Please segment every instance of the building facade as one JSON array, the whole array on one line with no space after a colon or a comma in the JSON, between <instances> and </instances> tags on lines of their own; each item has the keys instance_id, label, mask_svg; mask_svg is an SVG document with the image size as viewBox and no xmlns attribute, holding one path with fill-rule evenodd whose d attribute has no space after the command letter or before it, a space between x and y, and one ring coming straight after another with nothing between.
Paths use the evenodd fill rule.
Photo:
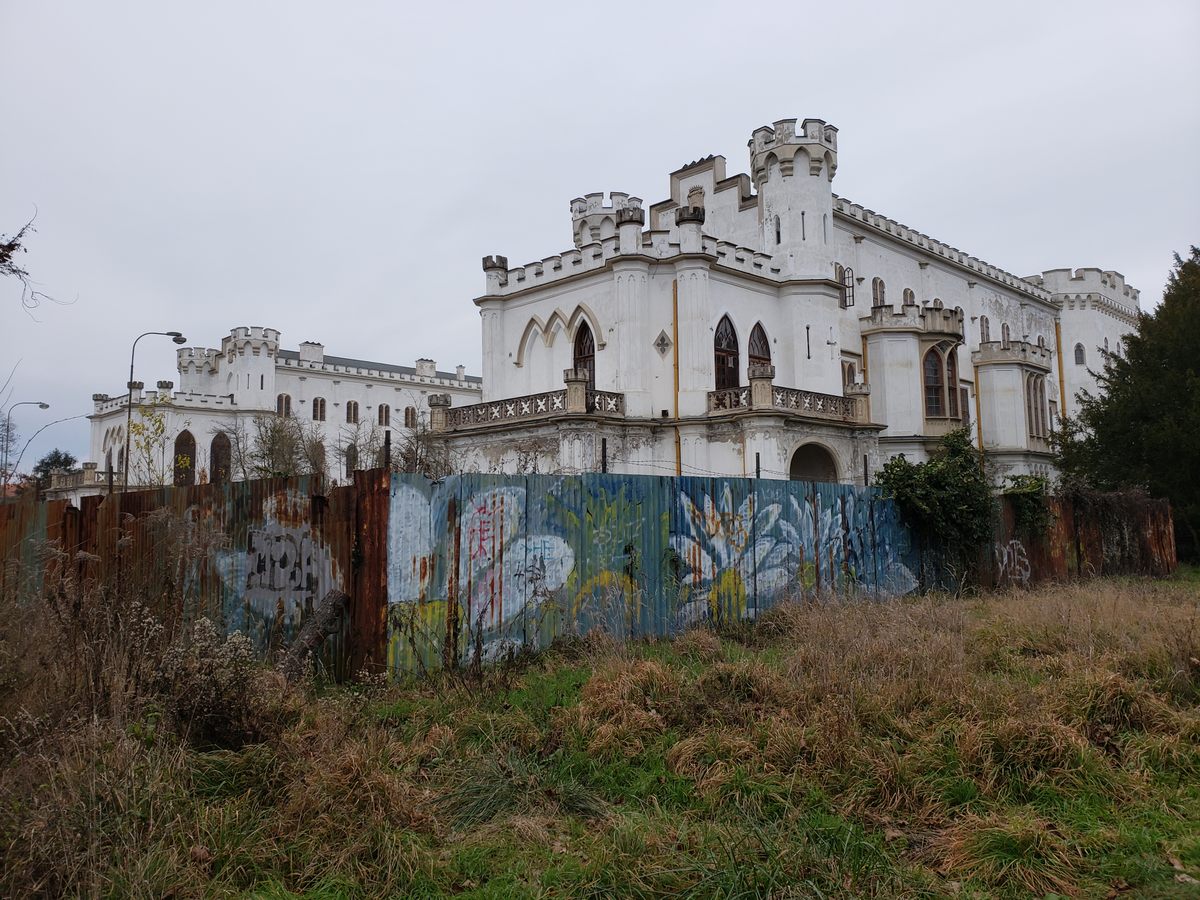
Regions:
<instances>
[{"instance_id":1,"label":"building facade","mask_svg":"<svg viewBox=\"0 0 1200 900\"><path fill-rule=\"evenodd\" d=\"M452 373L439 371L434 360L420 359L412 367L327 355L322 344L304 341L296 350L283 349L277 329L256 326L233 328L218 348L186 347L177 350L178 390L172 381L160 381L152 392L136 382L133 389L131 418L136 429L129 461L129 485L217 482L251 477L243 441L253 442L263 418L282 417L301 426L296 433L319 441L324 471L333 479L347 479L355 469L376 466L385 440L398 441L428 426L430 396L450 404L475 404L482 399L480 377L467 374L461 365ZM74 497L107 489L109 470L119 485L124 469L129 391L114 395L93 394L90 461L73 477L60 479L52 494Z\"/></svg>"},{"instance_id":2,"label":"building facade","mask_svg":"<svg viewBox=\"0 0 1200 900\"><path fill-rule=\"evenodd\" d=\"M570 202L573 248L514 269L502 255L484 258L485 293L474 301L481 310L484 366L482 403L450 407L435 397L431 420L469 470L756 476L864 483L892 455L924 460L943 434L966 424L998 474L1050 473L1049 432L1100 363L1105 346L1115 351L1135 320L1138 294L1114 272L1057 270L1021 278L832 192L838 161L838 129L819 119L785 120L755 130L749 142L750 174L727 175L724 157L706 156L670 174L668 197L644 210L641 199L623 193L589 194Z\"/></svg>"}]
</instances>

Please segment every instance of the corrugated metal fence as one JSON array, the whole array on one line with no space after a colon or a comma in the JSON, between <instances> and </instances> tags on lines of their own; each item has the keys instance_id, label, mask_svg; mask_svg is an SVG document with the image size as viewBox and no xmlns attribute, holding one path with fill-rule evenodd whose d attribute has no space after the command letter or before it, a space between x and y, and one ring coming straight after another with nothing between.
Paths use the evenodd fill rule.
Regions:
<instances>
[{"instance_id":1,"label":"corrugated metal fence","mask_svg":"<svg viewBox=\"0 0 1200 900\"><path fill-rule=\"evenodd\" d=\"M890 598L944 579L928 552L922 558L892 503L873 488L767 480L596 475L566 476L455 476L440 482L375 470L357 473L354 484L326 490L317 479L297 478L161 489L85 499L80 510L60 501L0 503L0 596L7 598L62 586L67 578L141 591L185 621L204 615L249 635L264 655L288 643L307 614L331 587L351 596L350 612L321 654L326 669L340 678L364 667L416 671L480 661L599 628L621 637L669 635L695 622L752 618L781 600L830 593ZM1168 503L1111 494L1079 501L1052 501L1053 519L1047 535L1032 540L1018 533L1010 504L1004 504L994 546L981 565L982 583L1000 585L1101 574L1167 574L1176 567L1172 525Z\"/></svg>"}]
</instances>

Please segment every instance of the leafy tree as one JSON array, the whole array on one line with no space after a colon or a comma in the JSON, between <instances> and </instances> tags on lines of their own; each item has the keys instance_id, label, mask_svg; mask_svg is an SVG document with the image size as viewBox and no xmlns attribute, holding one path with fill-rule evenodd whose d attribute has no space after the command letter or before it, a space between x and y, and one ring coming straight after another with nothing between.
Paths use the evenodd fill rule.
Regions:
<instances>
[{"instance_id":1,"label":"leafy tree","mask_svg":"<svg viewBox=\"0 0 1200 900\"><path fill-rule=\"evenodd\" d=\"M1068 491L1075 485L1102 490L1138 488L1169 499L1173 507L1178 552L1181 558L1200 558L1200 356L1200 248L1193 246L1187 260L1176 254L1161 305L1154 312L1140 315L1134 332L1125 339L1125 355L1105 354L1103 369L1095 373L1102 391L1095 395L1085 391L1078 396L1081 406L1078 418L1065 421L1055 440L1057 463Z\"/></svg>"},{"instance_id":2,"label":"leafy tree","mask_svg":"<svg viewBox=\"0 0 1200 900\"><path fill-rule=\"evenodd\" d=\"M40 482L47 483L51 472L58 469L70 471L76 466L77 458L69 452L56 448L40 458L33 468L32 473Z\"/></svg>"},{"instance_id":3,"label":"leafy tree","mask_svg":"<svg viewBox=\"0 0 1200 900\"><path fill-rule=\"evenodd\" d=\"M978 452L971 443L968 429L959 429L944 436L936 453L925 463L912 463L902 455L887 461L876 481L897 502L903 521L914 530L927 547L943 555L947 563L964 573L971 571L977 562L980 549L991 541L995 516L995 504L989 479L983 469Z\"/></svg>"}]
</instances>

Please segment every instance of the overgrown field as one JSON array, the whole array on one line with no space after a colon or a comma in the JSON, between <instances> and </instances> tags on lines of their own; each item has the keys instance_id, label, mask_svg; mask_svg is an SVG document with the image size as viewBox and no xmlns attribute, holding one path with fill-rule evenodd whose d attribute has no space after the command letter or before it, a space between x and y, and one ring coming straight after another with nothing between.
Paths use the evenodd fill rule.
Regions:
<instances>
[{"instance_id":1,"label":"overgrown field","mask_svg":"<svg viewBox=\"0 0 1200 900\"><path fill-rule=\"evenodd\" d=\"M185 649L136 604L83 614L60 597L32 618L10 611L0 631L0 894L29 895L348 897L461 895L475 897L1143 896L1200 896L1200 584L1193 577L1166 582L1103 581L962 599L932 596L888 604L834 603L782 606L753 625L622 647L603 639L583 638L477 677L440 676L418 684L290 687L203 626Z\"/></svg>"}]
</instances>

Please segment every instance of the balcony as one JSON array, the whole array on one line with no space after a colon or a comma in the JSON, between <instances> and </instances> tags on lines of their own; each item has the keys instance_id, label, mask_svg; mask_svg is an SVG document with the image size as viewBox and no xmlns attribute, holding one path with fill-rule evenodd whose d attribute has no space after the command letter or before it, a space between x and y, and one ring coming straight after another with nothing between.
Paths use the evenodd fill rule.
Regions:
<instances>
[{"instance_id":1,"label":"balcony","mask_svg":"<svg viewBox=\"0 0 1200 900\"><path fill-rule=\"evenodd\" d=\"M507 424L546 420L572 416L625 417L625 394L587 389L587 374L574 370L566 370L564 374L565 388L490 402L457 407L449 407L450 395L432 395L429 399L431 411L431 426L433 431L452 431L501 426Z\"/></svg>"},{"instance_id":2,"label":"balcony","mask_svg":"<svg viewBox=\"0 0 1200 900\"><path fill-rule=\"evenodd\" d=\"M865 385L854 385L850 396L831 395L799 389L777 386L772 383L774 367L752 367L748 386L708 392L707 412L711 415L740 411L782 411L804 417L857 425L866 422L866 410L865 397L870 391Z\"/></svg>"}]
</instances>

